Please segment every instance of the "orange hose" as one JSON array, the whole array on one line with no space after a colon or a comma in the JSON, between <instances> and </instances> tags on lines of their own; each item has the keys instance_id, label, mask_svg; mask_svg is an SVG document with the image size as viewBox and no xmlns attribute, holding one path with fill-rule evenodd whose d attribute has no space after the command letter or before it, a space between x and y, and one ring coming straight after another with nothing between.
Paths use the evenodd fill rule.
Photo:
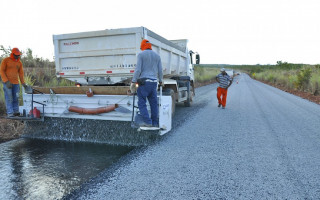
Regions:
<instances>
[{"instance_id":1,"label":"orange hose","mask_svg":"<svg viewBox=\"0 0 320 200\"><path fill-rule=\"evenodd\" d=\"M83 108L75 106L70 106L68 110L71 112L74 112L82 114L89 114L93 115L102 113L106 113L114 110L118 107L118 104L113 104L115 105L106 106L108 107L91 108Z\"/></svg>"}]
</instances>

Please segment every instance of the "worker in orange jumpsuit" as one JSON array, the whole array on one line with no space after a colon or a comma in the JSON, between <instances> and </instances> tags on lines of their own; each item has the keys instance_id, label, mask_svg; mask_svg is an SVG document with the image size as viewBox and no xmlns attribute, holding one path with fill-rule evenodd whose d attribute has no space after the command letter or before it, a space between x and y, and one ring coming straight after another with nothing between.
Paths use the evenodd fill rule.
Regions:
<instances>
[{"instance_id":1,"label":"worker in orange jumpsuit","mask_svg":"<svg viewBox=\"0 0 320 200\"><path fill-rule=\"evenodd\" d=\"M218 103L218 107L221 107L221 105L224 110L226 106L227 95L228 89L232 83L232 78L227 74L225 69L223 68L219 70L222 72L220 74L216 76L216 79L219 84L219 86L217 89L217 95Z\"/></svg>"},{"instance_id":2,"label":"worker in orange jumpsuit","mask_svg":"<svg viewBox=\"0 0 320 200\"><path fill-rule=\"evenodd\" d=\"M24 74L23 67L22 63L20 59L21 53L18 48L13 48L10 57L8 57L2 60L1 64L0 73L3 85L3 87L5 98L7 114L8 117L20 116L19 109L19 93L20 91L19 78L21 83L24 87L27 87L24 80Z\"/></svg>"}]
</instances>

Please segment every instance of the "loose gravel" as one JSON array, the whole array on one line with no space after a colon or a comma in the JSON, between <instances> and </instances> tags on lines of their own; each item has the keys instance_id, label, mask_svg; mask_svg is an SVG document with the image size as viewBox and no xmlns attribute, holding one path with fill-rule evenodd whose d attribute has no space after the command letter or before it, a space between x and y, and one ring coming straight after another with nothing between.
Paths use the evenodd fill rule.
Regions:
<instances>
[{"instance_id":1,"label":"loose gravel","mask_svg":"<svg viewBox=\"0 0 320 200\"><path fill-rule=\"evenodd\" d=\"M244 74L235 79L234 83L229 89L226 109L217 108L216 91L216 84L197 89L196 93L197 97L192 108L177 107L174 125L174 129L160 141L134 153L129 160L119 165L107 173L103 173L80 191L69 198L74 199L216 199L320 199L320 106L316 104L256 81Z\"/></svg>"}]
</instances>

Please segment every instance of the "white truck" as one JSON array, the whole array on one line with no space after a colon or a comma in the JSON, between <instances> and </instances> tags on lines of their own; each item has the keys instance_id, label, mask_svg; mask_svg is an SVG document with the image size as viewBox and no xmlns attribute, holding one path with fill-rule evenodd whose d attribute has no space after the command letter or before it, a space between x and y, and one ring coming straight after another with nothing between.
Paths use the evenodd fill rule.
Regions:
<instances>
[{"instance_id":1,"label":"white truck","mask_svg":"<svg viewBox=\"0 0 320 200\"><path fill-rule=\"evenodd\" d=\"M175 104L180 102L189 107L195 94L194 85L194 74L193 61L199 62L200 58L198 54L188 50L187 45L187 40L168 40L153 32L144 27L137 27L135 28L125 28L57 35L53 35L53 39L55 54L56 76L76 82L74 87L51 87L47 88L33 87L33 92L23 93L23 106L20 107L20 111L26 113L26 120L30 117L28 114L35 106L39 108L41 115L41 119L45 121L46 117L57 118L85 119L119 121L130 121L134 123L138 110L135 96L128 93L129 88L137 62L137 55L141 52L140 48L140 44L143 39L148 39L152 45L152 49L160 55L162 62L164 79L162 91L159 90L159 126L158 131L161 136L171 130L172 118L175 108ZM34 119L33 113L31 112L31 118Z\"/></svg>"}]
</instances>

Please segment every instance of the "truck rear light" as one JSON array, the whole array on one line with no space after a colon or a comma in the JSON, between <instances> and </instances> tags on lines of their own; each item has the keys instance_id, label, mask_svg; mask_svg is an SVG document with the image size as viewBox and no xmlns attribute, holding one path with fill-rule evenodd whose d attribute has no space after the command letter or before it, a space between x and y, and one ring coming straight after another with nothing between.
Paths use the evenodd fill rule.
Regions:
<instances>
[{"instance_id":1,"label":"truck rear light","mask_svg":"<svg viewBox=\"0 0 320 200\"><path fill-rule=\"evenodd\" d=\"M106 73L112 73L112 71L106 71Z\"/></svg>"},{"instance_id":2,"label":"truck rear light","mask_svg":"<svg viewBox=\"0 0 320 200\"><path fill-rule=\"evenodd\" d=\"M80 74L85 74L85 72L80 72Z\"/></svg>"},{"instance_id":3,"label":"truck rear light","mask_svg":"<svg viewBox=\"0 0 320 200\"><path fill-rule=\"evenodd\" d=\"M134 70L130 70L130 73L134 73Z\"/></svg>"},{"instance_id":4,"label":"truck rear light","mask_svg":"<svg viewBox=\"0 0 320 200\"><path fill-rule=\"evenodd\" d=\"M59 73L59 75L64 75L64 73Z\"/></svg>"}]
</instances>

